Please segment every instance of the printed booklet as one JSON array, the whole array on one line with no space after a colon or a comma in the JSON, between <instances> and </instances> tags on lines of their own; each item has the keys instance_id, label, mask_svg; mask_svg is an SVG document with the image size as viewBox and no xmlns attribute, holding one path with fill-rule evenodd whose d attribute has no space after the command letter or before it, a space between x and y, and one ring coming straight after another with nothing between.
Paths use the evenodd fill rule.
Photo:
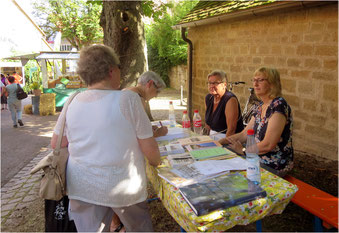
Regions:
<instances>
[{"instance_id":1,"label":"printed booklet","mask_svg":"<svg viewBox=\"0 0 339 233\"><path fill-rule=\"evenodd\" d=\"M181 166L193 163L195 161L192 156L188 153L185 153L181 154L171 154L167 156L167 160L168 160L170 165L173 167Z\"/></svg>"},{"instance_id":2,"label":"printed booklet","mask_svg":"<svg viewBox=\"0 0 339 233\"><path fill-rule=\"evenodd\" d=\"M258 198L266 197L266 191L259 186L255 184L239 173L234 173L236 174L231 174L220 176L202 181L182 187L179 187L179 190L183 197L191 207L194 213L198 216L204 215L216 210L224 209L251 201Z\"/></svg>"},{"instance_id":3,"label":"printed booklet","mask_svg":"<svg viewBox=\"0 0 339 233\"><path fill-rule=\"evenodd\" d=\"M196 150L193 150L189 151L189 152L195 160L217 159L226 159L236 157L237 155L233 152L225 148L221 147L213 147L209 148Z\"/></svg>"}]
</instances>

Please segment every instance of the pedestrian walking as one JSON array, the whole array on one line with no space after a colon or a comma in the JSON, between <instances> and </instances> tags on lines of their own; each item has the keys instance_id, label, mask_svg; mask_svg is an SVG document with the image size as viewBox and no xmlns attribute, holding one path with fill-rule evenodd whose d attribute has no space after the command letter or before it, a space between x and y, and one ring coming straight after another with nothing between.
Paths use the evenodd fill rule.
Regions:
<instances>
[{"instance_id":1,"label":"pedestrian walking","mask_svg":"<svg viewBox=\"0 0 339 233\"><path fill-rule=\"evenodd\" d=\"M22 107L21 100L18 99L16 94L17 88L18 88L16 82L15 84L15 79L13 76L9 76L8 81L9 81L9 85L8 85L5 87L4 87L8 95L8 97L7 101L9 109L11 113L11 115L13 122L13 127L15 128L19 127L17 125L18 122L20 126L24 126L23 122L22 121Z\"/></svg>"},{"instance_id":2,"label":"pedestrian walking","mask_svg":"<svg viewBox=\"0 0 339 233\"><path fill-rule=\"evenodd\" d=\"M3 87L7 86L8 85L8 81L4 74L1 74L1 110L6 110L8 109L7 104L7 93Z\"/></svg>"}]
</instances>

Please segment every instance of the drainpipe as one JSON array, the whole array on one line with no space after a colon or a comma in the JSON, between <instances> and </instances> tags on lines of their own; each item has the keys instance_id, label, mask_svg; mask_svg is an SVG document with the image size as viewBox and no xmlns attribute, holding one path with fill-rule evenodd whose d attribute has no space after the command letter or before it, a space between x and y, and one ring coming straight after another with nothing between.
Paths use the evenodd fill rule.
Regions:
<instances>
[{"instance_id":1,"label":"drainpipe","mask_svg":"<svg viewBox=\"0 0 339 233\"><path fill-rule=\"evenodd\" d=\"M192 64L193 50L193 46L192 41L189 40L186 36L185 31L186 33L186 29L185 27L181 27L181 31L182 39L186 42L188 43L189 52L188 69L188 108L188 115L190 118L192 123L193 116L192 107Z\"/></svg>"}]
</instances>

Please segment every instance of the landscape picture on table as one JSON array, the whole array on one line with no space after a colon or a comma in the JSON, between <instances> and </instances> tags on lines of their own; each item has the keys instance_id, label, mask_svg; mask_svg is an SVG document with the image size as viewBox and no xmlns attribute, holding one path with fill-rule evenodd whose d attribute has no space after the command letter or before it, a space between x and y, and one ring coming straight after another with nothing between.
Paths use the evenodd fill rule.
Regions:
<instances>
[{"instance_id":1,"label":"landscape picture on table","mask_svg":"<svg viewBox=\"0 0 339 233\"><path fill-rule=\"evenodd\" d=\"M195 214L198 216L204 215L215 210L224 209L244 203L248 202L257 198L266 197L266 191L259 186L250 181L239 173L235 173L210 179L183 187L179 188L180 192L184 198L191 207Z\"/></svg>"}]
</instances>

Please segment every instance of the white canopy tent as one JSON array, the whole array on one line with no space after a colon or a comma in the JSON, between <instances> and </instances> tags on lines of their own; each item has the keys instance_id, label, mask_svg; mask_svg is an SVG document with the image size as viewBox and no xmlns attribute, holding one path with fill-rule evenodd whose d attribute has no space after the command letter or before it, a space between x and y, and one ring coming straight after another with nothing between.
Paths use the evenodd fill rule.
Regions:
<instances>
[{"instance_id":1,"label":"white canopy tent","mask_svg":"<svg viewBox=\"0 0 339 233\"><path fill-rule=\"evenodd\" d=\"M37 60L41 67L42 75L42 84L44 88L48 88L48 82L47 63L50 59L51 60L55 63L53 65L55 73L59 76L66 73L66 61L70 61L70 67L72 71L75 70L76 62L79 58L79 54L78 52L60 51L41 51L43 52L14 56L5 58L3 59L14 60L20 60L22 65L23 74L24 76L24 66L28 61L29 60ZM61 59L62 63L62 67L61 72L58 65L56 61Z\"/></svg>"}]
</instances>

